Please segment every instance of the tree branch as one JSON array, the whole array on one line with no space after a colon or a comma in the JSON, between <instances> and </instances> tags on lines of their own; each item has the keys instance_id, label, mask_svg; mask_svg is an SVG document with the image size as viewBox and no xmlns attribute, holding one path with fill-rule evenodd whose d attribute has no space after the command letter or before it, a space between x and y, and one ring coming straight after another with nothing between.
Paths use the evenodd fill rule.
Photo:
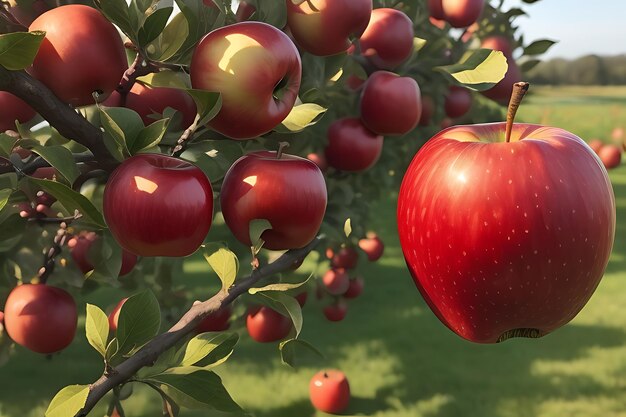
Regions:
<instances>
[{"instance_id":1,"label":"tree branch","mask_svg":"<svg viewBox=\"0 0 626 417\"><path fill-rule=\"evenodd\" d=\"M144 346L134 355L117 366L113 371L102 376L90 386L90 391L83 409L78 413L76 417L85 417L89 413L102 397L112 389L128 380L143 367L152 366L161 354L173 346L194 330L199 322L208 315L231 303L237 298L248 291L255 283L264 278L277 274L290 268L294 263L303 259L321 242L319 236L305 247L300 249L290 250L275 261L253 271L251 275L240 281L230 289L221 291L208 300L197 304L190 308L177 323L166 332L157 336Z\"/></svg>"}]
</instances>

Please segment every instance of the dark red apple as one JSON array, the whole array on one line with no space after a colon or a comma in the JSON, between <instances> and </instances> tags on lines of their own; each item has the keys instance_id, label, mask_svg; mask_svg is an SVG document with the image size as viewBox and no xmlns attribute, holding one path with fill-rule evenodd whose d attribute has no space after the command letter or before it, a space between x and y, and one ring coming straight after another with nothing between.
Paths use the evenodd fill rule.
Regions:
<instances>
[{"instance_id":1,"label":"dark red apple","mask_svg":"<svg viewBox=\"0 0 626 417\"><path fill-rule=\"evenodd\" d=\"M372 11L369 24L360 39L361 51L363 55L375 66L380 69L392 70L397 67L409 58L413 51L414 34L412 21L407 15L398 10L390 8L379 8Z\"/></svg>"},{"instance_id":2,"label":"dark red apple","mask_svg":"<svg viewBox=\"0 0 626 417\"><path fill-rule=\"evenodd\" d=\"M213 194L211 184L205 174L197 167L185 161L160 154L140 154L125 160L111 175L105 188L103 199L104 216L113 235L123 248L140 256L161 256L180 257L192 254L203 242L211 226L213 213Z\"/></svg>"},{"instance_id":3,"label":"dark red apple","mask_svg":"<svg viewBox=\"0 0 626 417\"><path fill-rule=\"evenodd\" d=\"M314 239L322 223L327 203L327 193L324 177L316 164L307 159L287 154L267 151L259 151L243 156L232 165L223 181L220 198L222 211L226 223L237 239L246 245L250 246L249 225L253 220L264 219L271 223L272 229L263 232L264 247L273 250L280 250L304 247Z\"/></svg>"},{"instance_id":4,"label":"dark red apple","mask_svg":"<svg viewBox=\"0 0 626 417\"><path fill-rule=\"evenodd\" d=\"M322 281L327 292L332 295L342 295L348 290L349 286L349 277L348 273L345 269L341 268L334 268L327 271L322 278Z\"/></svg>"},{"instance_id":5,"label":"dark red apple","mask_svg":"<svg viewBox=\"0 0 626 417\"><path fill-rule=\"evenodd\" d=\"M185 129L193 123L197 112L194 100L184 91L176 88L158 87L153 88L139 83L135 83L128 94L126 98L125 106L137 112L141 117L146 127L157 120L149 116L156 114L162 114L165 109L169 107L181 112L182 116L181 129Z\"/></svg>"},{"instance_id":6,"label":"dark red apple","mask_svg":"<svg viewBox=\"0 0 626 417\"><path fill-rule=\"evenodd\" d=\"M339 299L334 302L328 306L324 307L323 312L326 319L332 322L338 322L343 320L347 314L348 306L344 299Z\"/></svg>"},{"instance_id":7,"label":"dark red apple","mask_svg":"<svg viewBox=\"0 0 626 417\"><path fill-rule=\"evenodd\" d=\"M486 38L482 40L481 44L481 48L492 49L490 50L500 51L508 58L512 57L513 53L513 48L510 40L502 35L494 35Z\"/></svg>"},{"instance_id":8,"label":"dark red apple","mask_svg":"<svg viewBox=\"0 0 626 417\"><path fill-rule=\"evenodd\" d=\"M128 297L122 299L109 314L108 316L109 328L111 332L116 332L118 326L119 316L122 308L124 304L128 299Z\"/></svg>"},{"instance_id":9,"label":"dark red apple","mask_svg":"<svg viewBox=\"0 0 626 417\"><path fill-rule=\"evenodd\" d=\"M622 151L621 147L613 144L606 144L597 153L600 159L604 165L606 169L612 169L617 167L621 164Z\"/></svg>"},{"instance_id":10,"label":"dark red apple","mask_svg":"<svg viewBox=\"0 0 626 417\"><path fill-rule=\"evenodd\" d=\"M422 114L422 105L420 88L416 81L409 77L401 77L393 73L385 71L377 71L369 77L363 88L360 101L360 111L363 124L373 132L383 135L402 135L408 133L416 127Z\"/></svg>"},{"instance_id":11,"label":"dark red apple","mask_svg":"<svg viewBox=\"0 0 626 417\"><path fill-rule=\"evenodd\" d=\"M89 251L92 246L100 237L94 232L82 232L68 240L67 244L70 249L70 252L74 261L83 274L85 274L94 269L94 266L89 259ZM134 254L122 249L122 261L119 275L120 277L128 274L133 270L137 262L137 256Z\"/></svg>"},{"instance_id":12,"label":"dark red apple","mask_svg":"<svg viewBox=\"0 0 626 417\"><path fill-rule=\"evenodd\" d=\"M344 373L337 370L325 370L319 372L311 379L309 387L310 399L314 407L319 410L326 413L337 414L341 413L347 409L350 401L350 389L348 381Z\"/></svg>"},{"instance_id":13,"label":"dark red apple","mask_svg":"<svg viewBox=\"0 0 626 417\"><path fill-rule=\"evenodd\" d=\"M20 123L24 123L29 121L35 117L36 113L29 105L11 93L0 91L0 109L2 109L0 113L0 133L4 132L7 130L16 130L16 120Z\"/></svg>"},{"instance_id":14,"label":"dark red apple","mask_svg":"<svg viewBox=\"0 0 626 417\"><path fill-rule=\"evenodd\" d=\"M77 309L75 301L69 293L62 289L42 284L24 284L14 288L6 299L4 314L4 326L9 336L15 342L37 353L50 354L66 348L72 341L76 332L77 322Z\"/></svg>"},{"instance_id":15,"label":"dark red apple","mask_svg":"<svg viewBox=\"0 0 626 417\"><path fill-rule=\"evenodd\" d=\"M362 277L358 276L350 279L350 283L348 289L343 296L344 298L349 299L353 299L359 297L362 293L364 289L364 282Z\"/></svg>"},{"instance_id":16,"label":"dark red apple","mask_svg":"<svg viewBox=\"0 0 626 417\"><path fill-rule=\"evenodd\" d=\"M262 343L266 343L278 341L284 339L290 332L292 328L292 323L289 318L268 307L262 307L250 308L246 320L246 324L249 335L256 341Z\"/></svg>"},{"instance_id":17,"label":"dark red apple","mask_svg":"<svg viewBox=\"0 0 626 417\"><path fill-rule=\"evenodd\" d=\"M442 0L428 0L428 7L430 14L431 17L438 20L442 20L446 18L445 17L442 6Z\"/></svg>"},{"instance_id":18,"label":"dark red apple","mask_svg":"<svg viewBox=\"0 0 626 417\"><path fill-rule=\"evenodd\" d=\"M373 235L359 240L359 247L365 252L367 256L369 261L376 261L382 257L384 250L384 245L381 239L377 235Z\"/></svg>"},{"instance_id":19,"label":"dark red apple","mask_svg":"<svg viewBox=\"0 0 626 417\"><path fill-rule=\"evenodd\" d=\"M308 292L306 291L303 292L295 296L295 298L298 302L301 308L304 307L308 298Z\"/></svg>"},{"instance_id":20,"label":"dark red apple","mask_svg":"<svg viewBox=\"0 0 626 417\"><path fill-rule=\"evenodd\" d=\"M338 170L354 172L364 171L372 167L379 159L382 151L383 141L383 137L378 135L366 128L360 120L356 118L344 118L336 121L331 124L328 130L328 144L325 150L325 155L329 165Z\"/></svg>"},{"instance_id":21,"label":"dark red apple","mask_svg":"<svg viewBox=\"0 0 626 417\"><path fill-rule=\"evenodd\" d=\"M358 262L358 252L354 248L350 247L342 247L336 253L332 248L328 248L326 252L327 257L330 259L331 267L336 268L352 269L356 267Z\"/></svg>"},{"instance_id":22,"label":"dark red apple","mask_svg":"<svg viewBox=\"0 0 626 417\"><path fill-rule=\"evenodd\" d=\"M483 0L440 0L444 19L452 26L456 28L464 28L469 26L476 22L481 15L483 10L485 1Z\"/></svg>"},{"instance_id":23,"label":"dark red apple","mask_svg":"<svg viewBox=\"0 0 626 417\"><path fill-rule=\"evenodd\" d=\"M451 86L447 95L446 96L444 106L445 112L449 118L457 118L463 116L470 110L472 103L472 97L470 91L465 88L455 86Z\"/></svg>"},{"instance_id":24,"label":"dark red apple","mask_svg":"<svg viewBox=\"0 0 626 417\"><path fill-rule=\"evenodd\" d=\"M211 332L219 332L227 330L230 328L230 319L232 315L232 307L228 305L215 312L208 315L203 319L199 323L196 328L196 333Z\"/></svg>"}]
</instances>

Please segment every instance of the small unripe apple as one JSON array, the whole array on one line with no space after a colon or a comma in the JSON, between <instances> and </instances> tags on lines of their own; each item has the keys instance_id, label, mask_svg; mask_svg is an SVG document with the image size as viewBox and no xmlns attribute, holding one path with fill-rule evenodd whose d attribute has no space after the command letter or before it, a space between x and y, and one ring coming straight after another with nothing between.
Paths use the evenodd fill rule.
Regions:
<instances>
[{"instance_id":1,"label":"small unripe apple","mask_svg":"<svg viewBox=\"0 0 626 417\"><path fill-rule=\"evenodd\" d=\"M119 316L122 308L124 304L128 299L128 297L122 299L109 314L108 316L109 328L111 332L116 332L118 326Z\"/></svg>"},{"instance_id":2,"label":"small unripe apple","mask_svg":"<svg viewBox=\"0 0 626 417\"><path fill-rule=\"evenodd\" d=\"M347 299L353 299L359 297L362 293L364 289L364 282L362 277L358 276L357 277L351 278L349 287L343 297Z\"/></svg>"},{"instance_id":3,"label":"small unripe apple","mask_svg":"<svg viewBox=\"0 0 626 417\"><path fill-rule=\"evenodd\" d=\"M126 98L125 106L137 112L141 117L146 127L158 120L150 117L155 114L162 114L165 109L169 107L179 111L182 115L182 120L180 129L185 129L193 123L196 116L197 109L194 100L184 91L176 88L158 87L151 87L138 82L133 85Z\"/></svg>"},{"instance_id":4,"label":"small unripe apple","mask_svg":"<svg viewBox=\"0 0 626 417\"><path fill-rule=\"evenodd\" d=\"M409 58L413 51L414 34L413 27L413 23L406 14L398 10L390 8L379 8L372 11L369 24L360 39L361 49L362 54L375 66L380 69L392 70L397 67Z\"/></svg>"},{"instance_id":5,"label":"small unripe apple","mask_svg":"<svg viewBox=\"0 0 626 417\"><path fill-rule=\"evenodd\" d=\"M288 335L292 328L292 323L289 318L268 307L262 307L250 308L246 320L246 325L249 335L256 341L262 343L266 343L278 341L284 339Z\"/></svg>"},{"instance_id":6,"label":"small unripe apple","mask_svg":"<svg viewBox=\"0 0 626 417\"><path fill-rule=\"evenodd\" d=\"M382 151L383 141L383 136L376 134L365 127L359 118L344 118L336 121L331 124L328 130L328 144L325 150L325 155L329 165L338 170L353 172L357 172L366 170L372 167L379 159Z\"/></svg>"},{"instance_id":7,"label":"small unripe apple","mask_svg":"<svg viewBox=\"0 0 626 417\"><path fill-rule=\"evenodd\" d=\"M461 87L451 86L445 100L444 108L448 117L455 118L463 116L470 110L472 103L472 97L470 91Z\"/></svg>"},{"instance_id":8,"label":"small unripe apple","mask_svg":"<svg viewBox=\"0 0 626 417\"><path fill-rule=\"evenodd\" d=\"M348 290L349 286L349 276L346 270L342 268L334 268L327 271L322 278L322 281L328 293L332 295L342 295Z\"/></svg>"},{"instance_id":9,"label":"small unripe apple","mask_svg":"<svg viewBox=\"0 0 626 417\"><path fill-rule=\"evenodd\" d=\"M196 333L211 332L219 332L227 330L230 328L230 319L232 315L232 309L231 305L228 305L208 315L203 319L199 323L196 328Z\"/></svg>"},{"instance_id":10,"label":"small unripe apple","mask_svg":"<svg viewBox=\"0 0 626 417\"><path fill-rule=\"evenodd\" d=\"M346 301L342 299L338 299L337 301L323 308L323 312L326 319L332 322L338 322L343 320L347 314L348 307Z\"/></svg>"},{"instance_id":11,"label":"small unripe apple","mask_svg":"<svg viewBox=\"0 0 626 417\"><path fill-rule=\"evenodd\" d=\"M378 236L374 235L375 236L369 237L359 240L359 247L365 252L367 256L369 261L377 261L383 255L384 249L384 245L382 241Z\"/></svg>"},{"instance_id":12,"label":"small unripe apple","mask_svg":"<svg viewBox=\"0 0 626 417\"><path fill-rule=\"evenodd\" d=\"M314 407L322 412L334 414L342 413L348 407L350 400L350 389L348 381L344 373L337 370L325 370L319 372L311 379L309 387L310 399Z\"/></svg>"},{"instance_id":13,"label":"small unripe apple","mask_svg":"<svg viewBox=\"0 0 626 417\"><path fill-rule=\"evenodd\" d=\"M15 122L16 120L20 123L24 123L29 121L35 117L36 113L28 104L11 93L0 91L0 117L0 134L8 130L15 130L16 126Z\"/></svg>"},{"instance_id":14,"label":"small unripe apple","mask_svg":"<svg viewBox=\"0 0 626 417\"><path fill-rule=\"evenodd\" d=\"M598 155L604 165L606 169L611 169L615 168L619 166L621 162L622 150L619 146L612 144L606 144L598 151Z\"/></svg>"}]
</instances>

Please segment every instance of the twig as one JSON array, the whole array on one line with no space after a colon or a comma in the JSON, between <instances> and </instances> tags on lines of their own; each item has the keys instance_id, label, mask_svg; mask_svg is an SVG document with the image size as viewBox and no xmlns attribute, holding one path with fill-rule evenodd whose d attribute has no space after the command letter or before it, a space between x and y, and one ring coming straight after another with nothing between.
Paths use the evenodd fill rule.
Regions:
<instances>
[{"instance_id":1,"label":"twig","mask_svg":"<svg viewBox=\"0 0 626 417\"><path fill-rule=\"evenodd\" d=\"M65 244L68 237L67 232L67 222L62 222L53 240L53 244L49 250L44 255L44 265L40 269L38 273L38 278L40 283L45 284L47 280L54 270L56 263L56 257L62 252L62 248Z\"/></svg>"},{"instance_id":2,"label":"twig","mask_svg":"<svg viewBox=\"0 0 626 417\"><path fill-rule=\"evenodd\" d=\"M195 132L198 128L198 124L200 120L200 116L201 115L197 114L192 125L187 128L183 133L177 142L177 144L172 151L171 155L175 157L180 156L184 151L186 147L188 142L192 139Z\"/></svg>"}]
</instances>

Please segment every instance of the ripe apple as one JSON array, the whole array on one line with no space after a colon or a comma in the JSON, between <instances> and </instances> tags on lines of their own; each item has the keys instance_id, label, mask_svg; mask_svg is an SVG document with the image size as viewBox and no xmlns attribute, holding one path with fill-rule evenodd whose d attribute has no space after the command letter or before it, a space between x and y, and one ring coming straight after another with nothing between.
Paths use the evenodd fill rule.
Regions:
<instances>
[{"instance_id":1,"label":"ripe apple","mask_svg":"<svg viewBox=\"0 0 626 417\"><path fill-rule=\"evenodd\" d=\"M232 315L232 309L231 305L228 305L215 312L208 315L197 325L196 330L197 333L210 332L219 332L227 330L230 328L230 319Z\"/></svg>"},{"instance_id":2,"label":"ripe apple","mask_svg":"<svg viewBox=\"0 0 626 417\"><path fill-rule=\"evenodd\" d=\"M42 284L25 284L13 288L6 301L4 313L4 325L8 335L17 343L37 353L49 354L62 350L72 342L76 331L77 323L77 309L75 301L69 293L62 289Z\"/></svg>"},{"instance_id":3,"label":"ripe apple","mask_svg":"<svg viewBox=\"0 0 626 417\"><path fill-rule=\"evenodd\" d=\"M263 306L249 309L246 320L246 324L249 335L256 341L262 343L266 343L278 341L284 339L290 332L292 328L292 323L289 318L268 307Z\"/></svg>"},{"instance_id":4,"label":"ripe apple","mask_svg":"<svg viewBox=\"0 0 626 417\"><path fill-rule=\"evenodd\" d=\"M354 248L350 247L342 247L336 252L331 248L326 249L326 256L330 259L331 267L336 268L352 269L355 268L358 262L358 252Z\"/></svg>"},{"instance_id":5,"label":"ripe apple","mask_svg":"<svg viewBox=\"0 0 626 417\"><path fill-rule=\"evenodd\" d=\"M422 111L421 93L418 83L411 77L401 77L393 73L385 71L377 71L369 77L363 88L360 101L360 111L363 124L373 132L383 135L403 135L414 129L419 122Z\"/></svg>"},{"instance_id":6,"label":"ripe apple","mask_svg":"<svg viewBox=\"0 0 626 417\"><path fill-rule=\"evenodd\" d=\"M612 249L615 227L615 203L612 188L606 172L591 149L579 137L562 129L521 123L512 125L510 141L505 141L506 123L455 126L437 134L422 147L413 160L402 182L397 210L400 241L408 267L420 292L440 320L461 337L478 343L493 343L517 336L538 337L547 334L570 321L586 304L602 277Z\"/></svg>"},{"instance_id":7,"label":"ripe apple","mask_svg":"<svg viewBox=\"0 0 626 417\"><path fill-rule=\"evenodd\" d=\"M122 307L124 304L128 299L128 297L122 299L109 314L108 316L109 328L111 332L116 332L118 325L119 317Z\"/></svg>"},{"instance_id":8,"label":"ripe apple","mask_svg":"<svg viewBox=\"0 0 626 417\"><path fill-rule=\"evenodd\" d=\"M205 36L199 43L194 52L190 69L192 87L196 89L221 92L222 106L218 114L208 123L213 129L233 139L248 139L257 137L268 132L284 120L293 108L300 86L302 70L300 56L294 44L284 33L272 26L259 22L241 22L216 29Z\"/></svg>"},{"instance_id":9,"label":"ripe apple","mask_svg":"<svg viewBox=\"0 0 626 417\"><path fill-rule=\"evenodd\" d=\"M454 120L448 117L442 119L440 126L441 126L441 129L446 129L449 127L454 125Z\"/></svg>"},{"instance_id":10,"label":"ripe apple","mask_svg":"<svg viewBox=\"0 0 626 417\"><path fill-rule=\"evenodd\" d=\"M441 30L442 30L446 27L446 23L447 24L445 20L441 20L433 17L434 16L430 16L429 18L429 22L434 26Z\"/></svg>"},{"instance_id":11,"label":"ripe apple","mask_svg":"<svg viewBox=\"0 0 626 417\"><path fill-rule=\"evenodd\" d=\"M328 306L324 307L323 312L326 319L332 322L338 322L343 320L346 316L348 307L344 299L339 299Z\"/></svg>"},{"instance_id":12,"label":"ripe apple","mask_svg":"<svg viewBox=\"0 0 626 417\"><path fill-rule=\"evenodd\" d=\"M343 295L348 289L350 284L349 280L349 276L346 270L342 268L332 268L325 273L322 278L322 281L328 293L332 295Z\"/></svg>"},{"instance_id":13,"label":"ripe apple","mask_svg":"<svg viewBox=\"0 0 626 417\"><path fill-rule=\"evenodd\" d=\"M328 163L327 163L325 155L322 153L309 153L306 158L313 162L318 166L321 171L322 172L326 172L328 168Z\"/></svg>"},{"instance_id":14,"label":"ripe apple","mask_svg":"<svg viewBox=\"0 0 626 417\"><path fill-rule=\"evenodd\" d=\"M591 149L597 154L598 154L599 150L604 146L604 142L599 139L591 139L588 144Z\"/></svg>"},{"instance_id":15,"label":"ripe apple","mask_svg":"<svg viewBox=\"0 0 626 417\"><path fill-rule=\"evenodd\" d=\"M288 25L297 44L306 51L314 55L325 56L338 54L346 51L351 45L350 37L360 37L368 26L372 10L372 0L309 0L297 3L291 0L286 0Z\"/></svg>"},{"instance_id":16,"label":"ripe apple","mask_svg":"<svg viewBox=\"0 0 626 417\"><path fill-rule=\"evenodd\" d=\"M617 127L613 129L611 135L612 139L616 142L620 142L624 136L624 128L622 127Z\"/></svg>"},{"instance_id":17,"label":"ripe apple","mask_svg":"<svg viewBox=\"0 0 626 417\"><path fill-rule=\"evenodd\" d=\"M430 14L431 17L438 20L441 20L445 19L445 15L443 11L442 2L442 0L428 0L428 7Z\"/></svg>"},{"instance_id":18,"label":"ripe apple","mask_svg":"<svg viewBox=\"0 0 626 417\"><path fill-rule=\"evenodd\" d=\"M74 261L83 274L85 274L94 269L94 266L89 259L89 251L92 246L100 237L94 232L82 232L68 240L67 244L70 249L71 254ZM119 275L120 277L126 275L132 271L137 262L137 256L134 254L122 249L122 261Z\"/></svg>"},{"instance_id":19,"label":"ripe apple","mask_svg":"<svg viewBox=\"0 0 626 417\"><path fill-rule=\"evenodd\" d=\"M360 120L356 118L344 118L336 121L331 124L328 130L328 144L325 150L325 155L329 165L338 170L356 172L367 170L377 162L381 155L383 143L383 136L378 135L366 128Z\"/></svg>"},{"instance_id":20,"label":"ripe apple","mask_svg":"<svg viewBox=\"0 0 626 417\"><path fill-rule=\"evenodd\" d=\"M456 28L464 28L469 26L476 22L481 15L484 7L484 0L440 0L444 18L450 25Z\"/></svg>"},{"instance_id":21,"label":"ripe apple","mask_svg":"<svg viewBox=\"0 0 626 417\"><path fill-rule=\"evenodd\" d=\"M472 97L470 91L464 88L455 86L451 86L447 95L446 96L444 106L445 112L449 118L455 118L463 116L470 110L472 103Z\"/></svg>"},{"instance_id":22,"label":"ripe apple","mask_svg":"<svg viewBox=\"0 0 626 417\"><path fill-rule=\"evenodd\" d=\"M361 249L365 252L367 256L369 261L376 261L382 257L384 250L384 245L382 241L379 237L374 234L362 239L360 239L358 244Z\"/></svg>"},{"instance_id":23,"label":"ripe apple","mask_svg":"<svg viewBox=\"0 0 626 417\"><path fill-rule=\"evenodd\" d=\"M318 372L311 380L309 387L310 398L314 407L322 412L334 414L342 413L348 407L350 399L350 389L348 381L344 373L337 370L326 370Z\"/></svg>"},{"instance_id":24,"label":"ripe apple","mask_svg":"<svg viewBox=\"0 0 626 417\"><path fill-rule=\"evenodd\" d=\"M256 7L246 1L240 1L236 13L236 22L242 22L248 20L256 11Z\"/></svg>"},{"instance_id":25,"label":"ripe apple","mask_svg":"<svg viewBox=\"0 0 626 417\"><path fill-rule=\"evenodd\" d=\"M499 35L493 35L495 36L490 36L482 40L481 44L481 48L492 49L490 50L500 51L508 58L512 57L513 53L513 48L510 41L506 37Z\"/></svg>"},{"instance_id":26,"label":"ripe apple","mask_svg":"<svg viewBox=\"0 0 626 417\"><path fill-rule=\"evenodd\" d=\"M3 325L4 321L4 312L0 311L0 325Z\"/></svg>"},{"instance_id":27,"label":"ripe apple","mask_svg":"<svg viewBox=\"0 0 626 417\"><path fill-rule=\"evenodd\" d=\"M146 126L151 124L157 120L151 117L154 114L162 114L165 109L169 107L181 112L182 116L181 129L185 129L193 124L197 110L194 100L184 91L176 88L158 87L154 88L137 82L133 85L126 98L125 107L133 110L139 114Z\"/></svg>"},{"instance_id":28,"label":"ripe apple","mask_svg":"<svg viewBox=\"0 0 626 417\"><path fill-rule=\"evenodd\" d=\"M122 248L140 256L159 256L182 257L192 254L201 245L211 226L213 211L213 194L211 184L205 174L197 167L185 161L160 154L139 154L124 161L111 175L105 188L103 199L103 210L105 219L112 233Z\"/></svg>"},{"instance_id":29,"label":"ripe apple","mask_svg":"<svg viewBox=\"0 0 626 417\"><path fill-rule=\"evenodd\" d=\"M306 291L303 292L295 296L295 298L298 302L301 308L304 307L308 298L308 292Z\"/></svg>"},{"instance_id":30,"label":"ripe apple","mask_svg":"<svg viewBox=\"0 0 626 417\"><path fill-rule=\"evenodd\" d=\"M29 105L11 93L0 91L0 108L3 110L0 113L0 134L8 130L16 130L16 120L20 123L24 123L29 121L35 117L36 113Z\"/></svg>"},{"instance_id":31,"label":"ripe apple","mask_svg":"<svg viewBox=\"0 0 626 417\"><path fill-rule=\"evenodd\" d=\"M601 148L597 154L601 160L607 170L615 168L619 166L621 162L622 150L619 146L612 144L607 144Z\"/></svg>"},{"instance_id":32,"label":"ripe apple","mask_svg":"<svg viewBox=\"0 0 626 417\"><path fill-rule=\"evenodd\" d=\"M260 151L245 155L235 162L228 171L223 181L220 198L222 212L227 225L238 240L248 246L252 245L249 234L249 224L254 220L266 219L271 224L272 228L263 232L264 247L273 250L291 249L304 247L314 239L321 225L325 212L327 201L327 193L324 177L316 164L305 158L271 151Z\"/></svg>"},{"instance_id":33,"label":"ripe apple","mask_svg":"<svg viewBox=\"0 0 626 417\"><path fill-rule=\"evenodd\" d=\"M127 60L121 38L116 28L97 9L82 5L66 5L49 10L37 18L29 27L29 31L44 30L46 34L30 70L31 74L52 90L59 99L74 106L94 104L92 93L99 92L103 101L115 90L127 66Z\"/></svg>"},{"instance_id":34,"label":"ripe apple","mask_svg":"<svg viewBox=\"0 0 626 417\"><path fill-rule=\"evenodd\" d=\"M342 296L347 299L352 299L356 298L361 295L364 289L364 282L362 277L358 276L350 279L349 287L345 294Z\"/></svg>"},{"instance_id":35,"label":"ripe apple","mask_svg":"<svg viewBox=\"0 0 626 417\"><path fill-rule=\"evenodd\" d=\"M432 123L432 119L435 113L435 109L436 107L433 99L429 96L422 96L422 112L419 121L418 126L428 126Z\"/></svg>"},{"instance_id":36,"label":"ripe apple","mask_svg":"<svg viewBox=\"0 0 626 417\"><path fill-rule=\"evenodd\" d=\"M360 39L361 51L363 55L376 67L380 69L392 70L397 67L409 58L413 51L414 33L413 28L413 24L406 14L398 10L390 8L379 8L372 11L369 24Z\"/></svg>"}]
</instances>

